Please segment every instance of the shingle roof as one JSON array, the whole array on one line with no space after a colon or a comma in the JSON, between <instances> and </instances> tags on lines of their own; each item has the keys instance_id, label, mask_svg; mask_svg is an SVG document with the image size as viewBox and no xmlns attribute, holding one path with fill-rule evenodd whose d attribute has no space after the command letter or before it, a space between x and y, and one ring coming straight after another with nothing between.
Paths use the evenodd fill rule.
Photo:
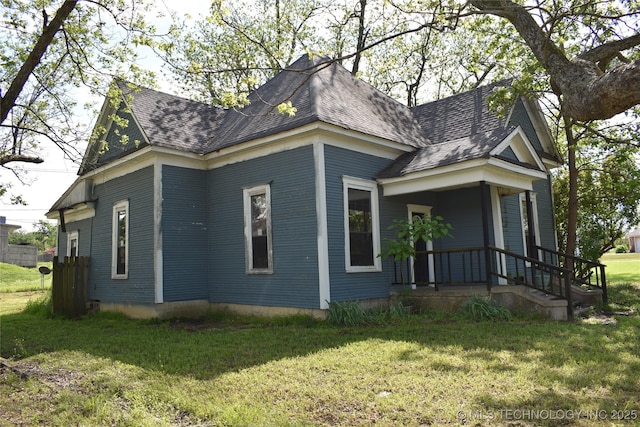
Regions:
<instances>
[{"instance_id":1,"label":"shingle roof","mask_svg":"<svg viewBox=\"0 0 640 427\"><path fill-rule=\"evenodd\" d=\"M221 125L221 120L225 113L223 109L150 89L144 88L130 89L126 84L119 84L125 95L131 94L133 99L131 109L151 145L168 147L199 154L204 154L207 144L213 137L216 130Z\"/></svg>"},{"instance_id":2,"label":"shingle roof","mask_svg":"<svg viewBox=\"0 0 640 427\"><path fill-rule=\"evenodd\" d=\"M487 99L494 91L498 87L510 85L508 81L502 81L490 85L484 86L439 100L413 107L412 111L426 136L434 143L440 143L462 138L472 135L491 133L496 129L504 128L507 122L506 117L499 117L493 112L489 110Z\"/></svg>"},{"instance_id":3,"label":"shingle roof","mask_svg":"<svg viewBox=\"0 0 640 427\"><path fill-rule=\"evenodd\" d=\"M233 110L229 112L217 134L208 147L208 151L214 151L250 140L274 134L318 121L416 147L428 145L428 141L423 135L417 121L408 107L396 101L364 82L354 77L343 67L325 57L304 55L249 96L250 105L238 111ZM276 105L289 100L297 110L294 117L278 113Z\"/></svg>"},{"instance_id":4,"label":"shingle roof","mask_svg":"<svg viewBox=\"0 0 640 427\"><path fill-rule=\"evenodd\" d=\"M432 142L431 146L422 148L403 155L378 174L376 178L388 178L402 176L412 172L431 169L473 159L489 157L491 150L500 144L516 127L507 124L507 120L490 111L487 102L487 97L492 94L496 87L507 85L507 82L499 82L494 84L477 88L460 94L414 107L412 110L427 138Z\"/></svg>"},{"instance_id":5,"label":"shingle roof","mask_svg":"<svg viewBox=\"0 0 640 427\"><path fill-rule=\"evenodd\" d=\"M345 68L326 57L305 55L249 95L250 105L242 109L226 110L145 88L133 91L132 111L151 145L168 147L200 154L205 154L255 139L294 129L309 123L322 122L400 143L416 148L413 152L403 155L378 174L378 178L388 178L477 158L488 157L491 150L512 132L514 126L505 126L508 121L489 111L486 99L497 86L509 84L504 82L482 87L447 98L418 106L411 109L350 74ZM293 117L277 112L277 105L290 100L297 111ZM120 84L126 94L130 92L126 85Z\"/></svg>"},{"instance_id":6,"label":"shingle roof","mask_svg":"<svg viewBox=\"0 0 640 427\"><path fill-rule=\"evenodd\" d=\"M378 173L377 178L387 178L403 176L411 173L435 168L469 160L481 158L488 158L491 150L499 144L510 134L513 128L507 129L500 128L488 133L480 133L418 149L410 153L405 154Z\"/></svg>"}]
</instances>

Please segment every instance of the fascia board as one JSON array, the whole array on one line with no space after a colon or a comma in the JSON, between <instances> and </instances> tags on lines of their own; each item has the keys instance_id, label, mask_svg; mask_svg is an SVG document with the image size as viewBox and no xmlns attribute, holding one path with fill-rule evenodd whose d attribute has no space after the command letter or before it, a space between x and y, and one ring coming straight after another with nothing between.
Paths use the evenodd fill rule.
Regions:
<instances>
[{"instance_id":1,"label":"fascia board","mask_svg":"<svg viewBox=\"0 0 640 427\"><path fill-rule=\"evenodd\" d=\"M415 148L407 145L348 130L321 122L316 122L298 128L224 148L204 156L208 164L208 169L212 169L235 163L266 156L272 154L313 144L321 139L324 144L336 146L368 154L393 160L403 153L415 150Z\"/></svg>"},{"instance_id":2,"label":"fascia board","mask_svg":"<svg viewBox=\"0 0 640 427\"><path fill-rule=\"evenodd\" d=\"M383 179L377 180L383 187L384 195L388 196L404 194L422 191L441 191L477 185L481 180L493 185L519 189L523 191L532 190L532 181L546 179L546 173L529 169L503 161L495 159L479 159L448 167L434 169L430 171L407 175L399 178Z\"/></svg>"},{"instance_id":3,"label":"fascia board","mask_svg":"<svg viewBox=\"0 0 640 427\"><path fill-rule=\"evenodd\" d=\"M498 155L508 147L512 148L518 160L524 163L529 163L530 159L534 161L537 167L541 170L546 170L545 166L540 157L536 152L532 144L526 134L520 126L519 126L489 153L492 157Z\"/></svg>"},{"instance_id":4,"label":"fascia board","mask_svg":"<svg viewBox=\"0 0 640 427\"><path fill-rule=\"evenodd\" d=\"M541 142L542 146L546 149L548 153L560 159L562 158L553 139L551 131L545 118L541 110L539 101L523 97L522 101L533 125L537 136Z\"/></svg>"}]
</instances>

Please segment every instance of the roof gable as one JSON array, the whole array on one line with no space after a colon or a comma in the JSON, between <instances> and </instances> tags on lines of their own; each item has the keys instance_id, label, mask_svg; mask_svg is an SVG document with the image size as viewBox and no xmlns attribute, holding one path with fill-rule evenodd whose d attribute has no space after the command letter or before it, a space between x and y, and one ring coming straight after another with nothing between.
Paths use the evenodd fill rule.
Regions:
<instances>
[{"instance_id":1,"label":"roof gable","mask_svg":"<svg viewBox=\"0 0 640 427\"><path fill-rule=\"evenodd\" d=\"M171 148L198 154L204 154L204 149L218 127L224 114L224 110L194 101L146 88L134 86L128 83L117 81L116 83L122 92L122 100L116 110L112 104L111 100L107 98L104 103L95 128L102 126L106 131L104 137L89 143L79 171L80 175L149 145ZM127 122L126 127L121 127L113 121L112 113Z\"/></svg>"},{"instance_id":2,"label":"roof gable","mask_svg":"<svg viewBox=\"0 0 640 427\"><path fill-rule=\"evenodd\" d=\"M509 86L509 81L501 81L490 85L484 86L453 96L414 107L412 111L425 135L434 144L404 155L379 173L377 177L382 179L405 176L412 173L428 170L476 159L499 158L527 168L546 170L540 156L545 153L537 153L522 128L510 120L510 116L499 116L490 110L487 98L499 87ZM526 112L530 113L531 105L525 104ZM527 101L518 98L517 103L521 105Z\"/></svg>"}]
</instances>

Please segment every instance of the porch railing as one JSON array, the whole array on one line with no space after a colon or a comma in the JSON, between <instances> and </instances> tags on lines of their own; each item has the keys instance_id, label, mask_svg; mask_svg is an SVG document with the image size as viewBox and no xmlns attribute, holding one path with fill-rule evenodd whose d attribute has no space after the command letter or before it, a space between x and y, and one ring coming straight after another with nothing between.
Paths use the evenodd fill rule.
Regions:
<instances>
[{"instance_id":1,"label":"porch railing","mask_svg":"<svg viewBox=\"0 0 640 427\"><path fill-rule=\"evenodd\" d=\"M604 304L608 302L607 291L607 286L605 270L605 265L598 262L575 256L570 255L553 250L537 246L538 253L540 257L544 262L553 263L563 266L568 266L568 260L573 260L573 283L577 285L581 285L588 288L598 288L602 289L602 299Z\"/></svg>"},{"instance_id":2,"label":"porch railing","mask_svg":"<svg viewBox=\"0 0 640 427\"><path fill-rule=\"evenodd\" d=\"M604 271L604 265L578 257L574 257L575 272L589 272L585 274L577 274L565 268L567 255L559 252L538 247L538 254L540 259L528 257L489 245L487 249L480 247L446 250L416 251L416 258L420 258L422 262L414 264L413 278L418 277L423 279L414 283L418 286L432 285L437 292L442 285L472 285L485 284L489 288L494 285L501 284L521 285L542 291L550 295L567 300L569 315L572 316L572 304L571 285L580 285L601 288L603 292L603 302L606 303L606 277ZM409 271L408 263L405 271ZM422 271L415 270L422 267ZM396 283L398 278L396 269Z\"/></svg>"}]
</instances>

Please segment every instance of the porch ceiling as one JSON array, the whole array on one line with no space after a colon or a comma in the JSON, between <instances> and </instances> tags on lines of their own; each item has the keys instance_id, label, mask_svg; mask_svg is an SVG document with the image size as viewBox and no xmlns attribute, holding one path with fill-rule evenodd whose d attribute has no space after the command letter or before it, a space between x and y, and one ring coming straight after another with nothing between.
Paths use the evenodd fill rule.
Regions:
<instances>
[{"instance_id":1,"label":"porch ceiling","mask_svg":"<svg viewBox=\"0 0 640 427\"><path fill-rule=\"evenodd\" d=\"M483 158L418 172L410 173L400 177L377 179L383 188L384 196L398 195L426 191L444 191L461 188L477 186L483 181L490 185L498 187L500 195L506 195L531 190L533 181L546 179L546 172L526 167L493 157L489 158Z\"/></svg>"}]
</instances>

